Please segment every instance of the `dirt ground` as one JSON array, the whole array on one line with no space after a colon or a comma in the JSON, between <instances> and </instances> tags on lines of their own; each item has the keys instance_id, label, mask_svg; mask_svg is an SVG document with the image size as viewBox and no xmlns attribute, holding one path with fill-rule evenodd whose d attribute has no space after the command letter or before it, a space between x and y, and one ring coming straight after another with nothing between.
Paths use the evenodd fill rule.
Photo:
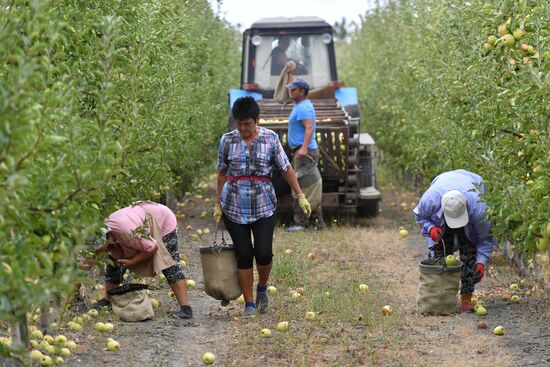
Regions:
<instances>
[{"instance_id":1,"label":"dirt ground","mask_svg":"<svg viewBox=\"0 0 550 367\"><path fill-rule=\"evenodd\" d=\"M533 288L528 280L523 280L496 255L488 273L475 294L486 302L489 314L483 318L488 325L488 329L477 329L475 325L480 318L472 313L442 317L422 316L415 312L415 298L418 285L418 261L426 255L424 242L410 218L410 209L417 199L412 193L403 192L391 185L383 189L384 199L379 216L375 219L359 220L340 217L339 229L344 228L342 241L351 238L365 238L365 266L383 280L386 294L400 318L400 323L394 332L397 336L388 348L386 354L376 365L429 366L470 366L550 366L550 297L548 289ZM209 186L201 197L194 197L178 208L181 251L187 260L186 274L197 281L197 288L189 291L194 317L190 322L171 317L169 311L176 308L176 301L168 295L169 287L164 283L156 282L160 289L153 289L152 296L162 302L153 320L140 323L126 323L115 321L115 330L110 336L120 342L122 348L117 352L106 352L104 346L107 336L92 330L72 335L80 347L65 361L68 366L202 366L201 355L208 351L216 355L216 365L223 366L341 365L330 361L322 362L290 363L270 357L268 361L265 350L243 350L238 347L240 338L247 325L240 317L242 306L234 304L224 307L203 292L202 273L200 265L199 247L210 245L214 237L215 229L210 212L213 204L204 198L213 199L213 187ZM502 299L502 294L509 293L508 285L513 282L520 284L521 303L516 305ZM494 336L491 331L497 325L505 326L506 334L501 337ZM408 228L409 236L403 240L398 237L397 228L402 225ZM274 246L281 246L285 233L277 229ZM197 239L191 237L197 229L208 228L210 232ZM330 227L324 231L336 230Z\"/></svg>"}]
</instances>

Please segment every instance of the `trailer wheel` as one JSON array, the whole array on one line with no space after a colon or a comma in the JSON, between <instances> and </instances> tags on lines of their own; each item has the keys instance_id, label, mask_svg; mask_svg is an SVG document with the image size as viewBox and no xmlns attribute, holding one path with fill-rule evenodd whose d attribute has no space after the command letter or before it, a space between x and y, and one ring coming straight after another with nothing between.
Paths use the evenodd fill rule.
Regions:
<instances>
[{"instance_id":1,"label":"trailer wheel","mask_svg":"<svg viewBox=\"0 0 550 367\"><path fill-rule=\"evenodd\" d=\"M359 217L375 217L378 213L378 206L379 200L372 200L370 201L366 201L359 204L356 209L358 218Z\"/></svg>"}]
</instances>

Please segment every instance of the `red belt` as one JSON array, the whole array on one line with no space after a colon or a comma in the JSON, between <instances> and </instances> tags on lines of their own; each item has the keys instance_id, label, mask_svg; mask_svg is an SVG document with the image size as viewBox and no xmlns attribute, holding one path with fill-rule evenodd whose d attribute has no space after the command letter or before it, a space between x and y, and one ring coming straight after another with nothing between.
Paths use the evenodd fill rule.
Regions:
<instances>
[{"instance_id":1,"label":"red belt","mask_svg":"<svg viewBox=\"0 0 550 367\"><path fill-rule=\"evenodd\" d=\"M228 176L227 179L227 181L256 181L269 182L270 180L270 178L265 176Z\"/></svg>"}]
</instances>

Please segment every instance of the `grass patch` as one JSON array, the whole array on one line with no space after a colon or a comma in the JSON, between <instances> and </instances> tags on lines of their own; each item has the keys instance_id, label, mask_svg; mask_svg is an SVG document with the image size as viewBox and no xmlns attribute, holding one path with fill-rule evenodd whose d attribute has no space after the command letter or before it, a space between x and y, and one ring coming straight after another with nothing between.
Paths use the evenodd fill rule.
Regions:
<instances>
[{"instance_id":1,"label":"grass patch","mask_svg":"<svg viewBox=\"0 0 550 367\"><path fill-rule=\"evenodd\" d=\"M388 290L381 286L381 279L370 269L366 260L370 256L367 239L376 241L385 240L373 238L377 235L364 228L335 227L319 232L288 233L277 231L274 247L274 260L270 283L278 288L277 294L271 297L270 311L251 320L241 320L235 325L236 343L230 347L235 356L250 355L249 363L256 364L260 362L257 358L262 358L263 365L311 366L316 365L365 365L380 363L379 351L383 351L394 339L393 329L399 322L401 316L397 313L384 317L381 312ZM287 333L278 332L275 327L279 321L288 321L291 326ZM270 328L274 336L265 339L260 337L261 328ZM312 321L305 317L307 311L316 313ZM359 289L361 282L370 287L366 292ZM294 298L290 295L294 291L300 292L302 297ZM314 253L315 259L308 259L308 253ZM350 230L359 235L350 237ZM291 250L291 254L285 254L285 250Z\"/></svg>"}]
</instances>

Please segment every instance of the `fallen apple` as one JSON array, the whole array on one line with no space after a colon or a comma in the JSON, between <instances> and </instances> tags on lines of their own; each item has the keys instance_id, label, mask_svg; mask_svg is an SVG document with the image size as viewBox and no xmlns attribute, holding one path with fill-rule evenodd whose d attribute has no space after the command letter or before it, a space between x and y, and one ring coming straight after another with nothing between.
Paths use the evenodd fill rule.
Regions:
<instances>
[{"instance_id":1,"label":"fallen apple","mask_svg":"<svg viewBox=\"0 0 550 367\"><path fill-rule=\"evenodd\" d=\"M237 299L237 303L243 305L241 304L245 304L245 301L244 296L242 293Z\"/></svg>"},{"instance_id":2,"label":"fallen apple","mask_svg":"<svg viewBox=\"0 0 550 367\"><path fill-rule=\"evenodd\" d=\"M64 363L64 359L60 356L56 356L53 361L55 365L60 365Z\"/></svg>"},{"instance_id":3,"label":"fallen apple","mask_svg":"<svg viewBox=\"0 0 550 367\"><path fill-rule=\"evenodd\" d=\"M519 288L518 284L514 283L510 285L509 288L512 291L518 291L519 289Z\"/></svg>"},{"instance_id":4,"label":"fallen apple","mask_svg":"<svg viewBox=\"0 0 550 367\"><path fill-rule=\"evenodd\" d=\"M487 311L485 307L482 306L478 306L475 310L476 315L481 316L485 316L487 315Z\"/></svg>"},{"instance_id":5,"label":"fallen apple","mask_svg":"<svg viewBox=\"0 0 550 367\"><path fill-rule=\"evenodd\" d=\"M67 356L71 355L71 353L70 349L65 347L66 348L60 348L59 351L59 355L61 355L63 357L67 357Z\"/></svg>"},{"instance_id":6,"label":"fallen apple","mask_svg":"<svg viewBox=\"0 0 550 367\"><path fill-rule=\"evenodd\" d=\"M102 331L105 332L109 332L113 330L114 329L114 325L111 323L104 323Z\"/></svg>"},{"instance_id":7,"label":"fallen apple","mask_svg":"<svg viewBox=\"0 0 550 367\"><path fill-rule=\"evenodd\" d=\"M181 259L179 263L182 268L188 267L187 266L187 265L186 261L182 260Z\"/></svg>"},{"instance_id":8,"label":"fallen apple","mask_svg":"<svg viewBox=\"0 0 550 367\"><path fill-rule=\"evenodd\" d=\"M161 272L158 276L159 280L161 281L165 281L166 279L165 275L162 273Z\"/></svg>"},{"instance_id":9,"label":"fallen apple","mask_svg":"<svg viewBox=\"0 0 550 367\"><path fill-rule=\"evenodd\" d=\"M360 284L359 287L360 290L363 291L368 291L369 288L368 285L364 284Z\"/></svg>"},{"instance_id":10,"label":"fallen apple","mask_svg":"<svg viewBox=\"0 0 550 367\"><path fill-rule=\"evenodd\" d=\"M54 344L54 338L52 336L48 335L44 335L43 340L47 342L49 344Z\"/></svg>"},{"instance_id":11,"label":"fallen apple","mask_svg":"<svg viewBox=\"0 0 550 367\"><path fill-rule=\"evenodd\" d=\"M277 288L274 286L269 286L267 289L269 294L272 295L276 294L277 292Z\"/></svg>"},{"instance_id":12,"label":"fallen apple","mask_svg":"<svg viewBox=\"0 0 550 367\"><path fill-rule=\"evenodd\" d=\"M104 323L102 322L97 322L94 326L94 330L99 331L103 331L104 325Z\"/></svg>"},{"instance_id":13,"label":"fallen apple","mask_svg":"<svg viewBox=\"0 0 550 367\"><path fill-rule=\"evenodd\" d=\"M286 321L281 321L283 322L279 322L277 326L277 330L280 332L285 332L289 330L289 326L290 326L288 322Z\"/></svg>"},{"instance_id":14,"label":"fallen apple","mask_svg":"<svg viewBox=\"0 0 550 367\"><path fill-rule=\"evenodd\" d=\"M382 309L382 314L385 316L391 315L393 312L393 308L389 305L385 305Z\"/></svg>"},{"instance_id":15,"label":"fallen apple","mask_svg":"<svg viewBox=\"0 0 550 367\"><path fill-rule=\"evenodd\" d=\"M82 330L82 325L78 323L74 322L70 322L69 325L70 330L74 331L78 331Z\"/></svg>"},{"instance_id":16,"label":"fallen apple","mask_svg":"<svg viewBox=\"0 0 550 367\"><path fill-rule=\"evenodd\" d=\"M520 297L517 295L513 295L510 300L511 302L516 304L520 302Z\"/></svg>"},{"instance_id":17,"label":"fallen apple","mask_svg":"<svg viewBox=\"0 0 550 367\"><path fill-rule=\"evenodd\" d=\"M509 301L511 300L511 296L508 294L503 294L501 298L504 301Z\"/></svg>"},{"instance_id":18,"label":"fallen apple","mask_svg":"<svg viewBox=\"0 0 550 367\"><path fill-rule=\"evenodd\" d=\"M188 279L186 282L187 287L191 289L194 289L196 286L196 282L192 279Z\"/></svg>"},{"instance_id":19,"label":"fallen apple","mask_svg":"<svg viewBox=\"0 0 550 367\"><path fill-rule=\"evenodd\" d=\"M210 232L211 231L207 228L206 228L204 229L203 230L203 234L209 234Z\"/></svg>"},{"instance_id":20,"label":"fallen apple","mask_svg":"<svg viewBox=\"0 0 550 367\"><path fill-rule=\"evenodd\" d=\"M486 329L488 327L486 322L484 321L478 321L476 325L478 327L476 328L482 329Z\"/></svg>"},{"instance_id":21,"label":"fallen apple","mask_svg":"<svg viewBox=\"0 0 550 367\"><path fill-rule=\"evenodd\" d=\"M37 348L39 347L39 343L36 341L38 340L32 339L29 342L31 347L33 348Z\"/></svg>"},{"instance_id":22,"label":"fallen apple","mask_svg":"<svg viewBox=\"0 0 550 367\"><path fill-rule=\"evenodd\" d=\"M289 255L292 254L292 250L288 249L287 248L284 252L285 255Z\"/></svg>"},{"instance_id":23,"label":"fallen apple","mask_svg":"<svg viewBox=\"0 0 550 367\"><path fill-rule=\"evenodd\" d=\"M406 238L408 235L408 231L405 229L403 228L399 230L399 234L401 238Z\"/></svg>"},{"instance_id":24,"label":"fallen apple","mask_svg":"<svg viewBox=\"0 0 550 367\"><path fill-rule=\"evenodd\" d=\"M214 363L215 359L215 355L209 352L207 352L203 354L202 359L203 363L207 365L211 365Z\"/></svg>"},{"instance_id":25,"label":"fallen apple","mask_svg":"<svg viewBox=\"0 0 550 367\"><path fill-rule=\"evenodd\" d=\"M293 299L297 299L301 297L301 294L299 292L293 291L291 295L291 296Z\"/></svg>"},{"instance_id":26,"label":"fallen apple","mask_svg":"<svg viewBox=\"0 0 550 367\"><path fill-rule=\"evenodd\" d=\"M313 252L310 252L309 254L308 252L307 259L312 261L313 260L317 257L316 256Z\"/></svg>"},{"instance_id":27,"label":"fallen apple","mask_svg":"<svg viewBox=\"0 0 550 367\"><path fill-rule=\"evenodd\" d=\"M496 36L492 35L487 38L487 43L492 44L490 45L495 45L497 38Z\"/></svg>"},{"instance_id":28,"label":"fallen apple","mask_svg":"<svg viewBox=\"0 0 550 367\"><path fill-rule=\"evenodd\" d=\"M260 332L262 338L270 338L272 335L271 329L263 328Z\"/></svg>"},{"instance_id":29,"label":"fallen apple","mask_svg":"<svg viewBox=\"0 0 550 367\"><path fill-rule=\"evenodd\" d=\"M117 351L120 349L120 345L119 342L116 341L111 339L112 340L108 340L106 347L108 351Z\"/></svg>"},{"instance_id":30,"label":"fallen apple","mask_svg":"<svg viewBox=\"0 0 550 367\"><path fill-rule=\"evenodd\" d=\"M455 266L457 264L457 260L455 256L452 253L445 258L445 264L448 266Z\"/></svg>"},{"instance_id":31,"label":"fallen apple","mask_svg":"<svg viewBox=\"0 0 550 367\"><path fill-rule=\"evenodd\" d=\"M46 347L45 345L44 351L46 354L51 355L56 354L56 348L52 345L47 345Z\"/></svg>"},{"instance_id":32,"label":"fallen apple","mask_svg":"<svg viewBox=\"0 0 550 367\"><path fill-rule=\"evenodd\" d=\"M494 328L493 333L495 335L501 336L504 335L505 331L504 327L500 326L498 326Z\"/></svg>"},{"instance_id":33,"label":"fallen apple","mask_svg":"<svg viewBox=\"0 0 550 367\"><path fill-rule=\"evenodd\" d=\"M158 301L155 299L152 298L150 299L152 307L154 308L158 308L160 305L159 301Z\"/></svg>"},{"instance_id":34,"label":"fallen apple","mask_svg":"<svg viewBox=\"0 0 550 367\"><path fill-rule=\"evenodd\" d=\"M311 311L307 311L305 316L307 320L314 320L316 317L316 313Z\"/></svg>"},{"instance_id":35,"label":"fallen apple","mask_svg":"<svg viewBox=\"0 0 550 367\"><path fill-rule=\"evenodd\" d=\"M81 317L81 318L83 322L84 323L85 323L91 320L91 316L87 314L83 314Z\"/></svg>"},{"instance_id":36,"label":"fallen apple","mask_svg":"<svg viewBox=\"0 0 550 367\"><path fill-rule=\"evenodd\" d=\"M71 350L72 350L76 349L77 345L74 341L68 341L66 345L67 348Z\"/></svg>"},{"instance_id":37,"label":"fallen apple","mask_svg":"<svg viewBox=\"0 0 550 367\"><path fill-rule=\"evenodd\" d=\"M30 355L31 360L38 361L43 357L43 354L38 350L32 350L29 355Z\"/></svg>"},{"instance_id":38,"label":"fallen apple","mask_svg":"<svg viewBox=\"0 0 550 367\"><path fill-rule=\"evenodd\" d=\"M54 340L55 344L62 346L64 346L67 342L68 341L66 337L63 335L57 335Z\"/></svg>"},{"instance_id":39,"label":"fallen apple","mask_svg":"<svg viewBox=\"0 0 550 367\"><path fill-rule=\"evenodd\" d=\"M196 230L196 234L199 236L202 236L203 235L203 231L201 229L197 229L199 230Z\"/></svg>"},{"instance_id":40,"label":"fallen apple","mask_svg":"<svg viewBox=\"0 0 550 367\"><path fill-rule=\"evenodd\" d=\"M40 360L40 365L43 366L52 366L54 363L51 357L46 355L43 355Z\"/></svg>"},{"instance_id":41,"label":"fallen apple","mask_svg":"<svg viewBox=\"0 0 550 367\"><path fill-rule=\"evenodd\" d=\"M32 331L31 335L32 337L37 339L41 339L43 338L43 334L40 330L36 329Z\"/></svg>"}]
</instances>

